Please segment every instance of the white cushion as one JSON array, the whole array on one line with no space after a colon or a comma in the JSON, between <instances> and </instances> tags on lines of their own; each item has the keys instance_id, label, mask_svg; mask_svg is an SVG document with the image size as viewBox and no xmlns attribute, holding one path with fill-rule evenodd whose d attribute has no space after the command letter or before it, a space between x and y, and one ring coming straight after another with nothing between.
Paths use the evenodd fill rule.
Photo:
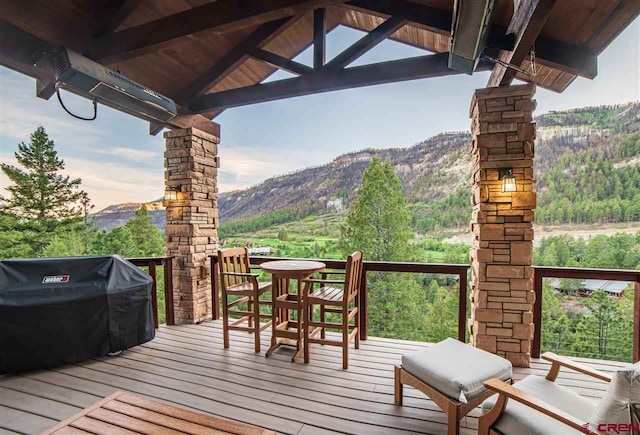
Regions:
<instances>
[{"instance_id":1,"label":"white cushion","mask_svg":"<svg viewBox=\"0 0 640 435\"><path fill-rule=\"evenodd\" d=\"M488 379L495 378L506 380L512 378L512 366L509 361L498 356L463 343L455 339L449 338L443 341L402 357L402 365L403 369L432 387L446 395L464 403L485 391L483 383Z\"/></svg>"},{"instance_id":2,"label":"white cushion","mask_svg":"<svg viewBox=\"0 0 640 435\"><path fill-rule=\"evenodd\" d=\"M632 366L619 370L612 376L612 380L604 396L600 401L598 405L590 419L592 430L596 431L599 424L631 424L636 426L640 425L640 362Z\"/></svg>"},{"instance_id":3,"label":"white cushion","mask_svg":"<svg viewBox=\"0 0 640 435\"><path fill-rule=\"evenodd\" d=\"M585 433L574 429L558 421L514 400L509 400L503 413L494 426L501 433L507 435L520 435L527 434L538 435L561 434L582 434ZM526 393L572 415L587 424L592 413L596 406L595 402L584 397L567 388L539 376L531 375L514 384L514 387ZM494 395L483 402L482 407L483 413L489 411L496 403L498 395Z\"/></svg>"}]
</instances>

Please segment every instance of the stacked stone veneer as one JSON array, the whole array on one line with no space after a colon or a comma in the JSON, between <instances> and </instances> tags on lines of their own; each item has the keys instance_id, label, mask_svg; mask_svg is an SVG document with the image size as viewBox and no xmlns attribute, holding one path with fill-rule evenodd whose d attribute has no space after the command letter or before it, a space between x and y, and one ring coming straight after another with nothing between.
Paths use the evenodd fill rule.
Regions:
<instances>
[{"instance_id":1,"label":"stacked stone veneer","mask_svg":"<svg viewBox=\"0 0 640 435\"><path fill-rule=\"evenodd\" d=\"M470 110L472 139L471 150L473 159L472 198L473 208L471 226L474 236L471 252L472 272L471 318L472 345L507 358L516 366L529 367L531 343L533 336L533 317L532 312L534 300L532 259L534 210L536 206L536 194L534 190L533 167L535 127L531 116L536 104L532 98L535 92L534 84L507 87L480 89L474 93ZM517 182L517 192L503 193L498 171L502 168L512 168Z\"/></svg>"},{"instance_id":2,"label":"stacked stone veneer","mask_svg":"<svg viewBox=\"0 0 640 435\"><path fill-rule=\"evenodd\" d=\"M216 251L218 244L217 172L219 165L217 154L218 137L192 128L169 131L163 135L166 141L165 162L165 182L167 186L182 185L176 201L165 202L166 210L166 230L167 254L175 256L173 265L174 307L176 323L192 323L211 317L210 269L208 256Z\"/></svg>"}]
</instances>

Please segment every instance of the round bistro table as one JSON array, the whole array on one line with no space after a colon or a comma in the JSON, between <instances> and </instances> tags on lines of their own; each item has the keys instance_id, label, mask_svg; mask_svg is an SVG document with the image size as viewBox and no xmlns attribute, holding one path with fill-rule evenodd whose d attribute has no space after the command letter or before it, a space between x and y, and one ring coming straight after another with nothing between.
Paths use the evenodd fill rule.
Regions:
<instances>
[{"instance_id":1,"label":"round bistro table","mask_svg":"<svg viewBox=\"0 0 640 435\"><path fill-rule=\"evenodd\" d=\"M260 266L262 270L272 275L272 330L271 345L266 354L268 358L280 345L295 345L297 350L293 356L292 361L303 354L304 332L304 325L302 325L303 313L305 306L304 292L302 282L303 280L324 269L326 265L322 262L306 260L278 260L264 263ZM290 279L297 281L297 293L291 293L289 283ZM291 320L291 313L294 309L297 315L295 321Z\"/></svg>"}]
</instances>

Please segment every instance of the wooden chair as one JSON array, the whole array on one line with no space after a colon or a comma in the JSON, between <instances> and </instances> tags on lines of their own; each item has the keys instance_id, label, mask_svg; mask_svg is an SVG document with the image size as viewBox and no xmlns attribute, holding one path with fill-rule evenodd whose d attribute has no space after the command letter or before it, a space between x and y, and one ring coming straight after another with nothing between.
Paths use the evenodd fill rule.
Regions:
<instances>
[{"instance_id":1,"label":"wooden chair","mask_svg":"<svg viewBox=\"0 0 640 435\"><path fill-rule=\"evenodd\" d=\"M304 312L305 337L304 350L304 357L305 363L309 362L309 344L315 343L338 346L342 347L343 368L348 369L348 349L350 341L355 340L355 349L359 348L359 294L363 269L363 252L357 251L348 257L343 280L332 280L326 279L327 275L333 273L323 273L323 279L305 279L305 288L306 308ZM325 333L327 328L341 330L341 340L327 339ZM341 323L326 322L326 313L335 313L341 315ZM320 305L320 322L313 319L315 305ZM322 286L317 290L313 291L314 283ZM339 284L342 288L332 287ZM321 338L314 338L320 333ZM355 323L350 324L353 318Z\"/></svg>"},{"instance_id":2,"label":"wooden chair","mask_svg":"<svg viewBox=\"0 0 640 435\"><path fill-rule=\"evenodd\" d=\"M595 434L606 432L608 427L625 428L616 433L640 433L640 363L619 370L612 376L575 361L550 353L546 353L541 356L553 364L545 378L534 375L529 375L512 386L496 379L487 380L484 384L486 388L499 394L483 403L482 408L485 413L479 419L478 435L498 434L519 434L524 432L543 433L582 433ZM594 402L555 382L561 367L581 373L610 384L605 394L599 402Z\"/></svg>"},{"instance_id":3,"label":"wooden chair","mask_svg":"<svg viewBox=\"0 0 640 435\"><path fill-rule=\"evenodd\" d=\"M271 314L261 314L260 305L271 305L271 300L261 300L260 296L271 290L271 282L258 282L258 274L250 273L250 265L248 252L246 248L232 248L218 251L223 307L223 326L224 348L229 348L229 330L239 330L254 333L255 352L260 352L260 332L271 325ZM248 304L246 310L235 308L244 303ZM260 319L270 319L267 323L261 324ZM229 296L235 296L234 300L229 300ZM238 318L230 318L230 316L242 316ZM241 325L246 322L246 326Z\"/></svg>"}]
</instances>

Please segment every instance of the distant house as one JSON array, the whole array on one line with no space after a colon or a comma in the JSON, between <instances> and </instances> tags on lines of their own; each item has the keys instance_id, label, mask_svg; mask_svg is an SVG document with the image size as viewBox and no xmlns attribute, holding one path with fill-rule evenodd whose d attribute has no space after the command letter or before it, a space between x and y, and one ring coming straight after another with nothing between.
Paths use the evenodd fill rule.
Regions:
<instances>
[{"instance_id":1,"label":"distant house","mask_svg":"<svg viewBox=\"0 0 640 435\"><path fill-rule=\"evenodd\" d=\"M260 247L256 248L248 248L248 254L251 255L269 255L275 252L275 249L271 247Z\"/></svg>"},{"instance_id":2,"label":"distant house","mask_svg":"<svg viewBox=\"0 0 640 435\"><path fill-rule=\"evenodd\" d=\"M599 280L591 279L587 279L583 281L583 285L577 292L577 296L588 296L592 293L598 290L604 290L610 297L620 298L623 294L629 283L620 281ZM566 292L566 290L562 288L562 280L557 278L548 279L548 283L557 290L560 291Z\"/></svg>"}]
</instances>

